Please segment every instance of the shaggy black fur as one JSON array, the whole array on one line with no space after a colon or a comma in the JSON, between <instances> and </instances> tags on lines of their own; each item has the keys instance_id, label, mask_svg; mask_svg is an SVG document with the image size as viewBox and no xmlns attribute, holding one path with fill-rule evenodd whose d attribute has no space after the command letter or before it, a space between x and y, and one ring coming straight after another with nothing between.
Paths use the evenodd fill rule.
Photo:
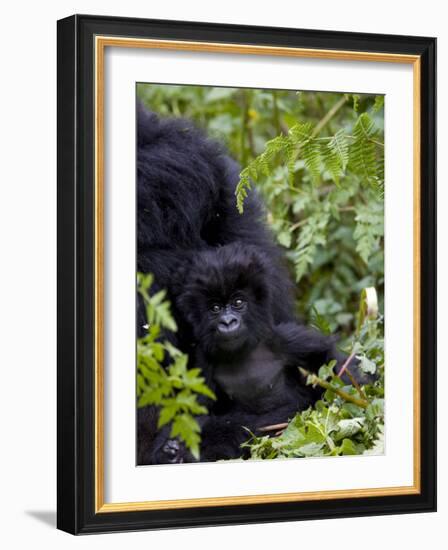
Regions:
<instances>
[{"instance_id":1,"label":"shaggy black fur","mask_svg":"<svg viewBox=\"0 0 448 550\"><path fill-rule=\"evenodd\" d=\"M217 403L207 403L212 409L212 416L202 418L201 462L242 456L240 445L248 436L245 426L255 433L260 427L287 421L298 411L306 409L320 397L322 392L304 384L297 367L301 366L313 372L332 359L336 359L340 368L346 357L335 348L335 339L293 322L276 323L272 315L275 288L271 284L274 265L270 257L256 247L235 243L223 247L198 253L189 270L182 293L177 300L178 308L192 328L197 345L194 359L195 365L201 368L208 384L218 396ZM142 459L148 462L179 462L193 460L176 441L168 441L166 432L158 436L151 451ZM355 362L349 368L361 382L365 381Z\"/></svg>"},{"instance_id":2,"label":"shaggy black fur","mask_svg":"<svg viewBox=\"0 0 448 550\"><path fill-rule=\"evenodd\" d=\"M173 302L183 281L177 276L198 251L238 242L257 246L272 258L271 288L274 298L272 302L272 314L277 322L292 319L292 286L281 254L264 222L265 211L255 192L250 192L245 202L244 214L240 215L236 209L235 188L239 180L239 167L220 144L208 138L187 119L161 119L146 110L141 104L137 107L137 269L144 273L153 272L156 285L154 289L165 288ZM144 309L139 302L138 334L142 336L142 327L145 323ZM187 350L190 335L181 330L178 346ZM177 320L181 321L175 309L174 314Z\"/></svg>"}]
</instances>

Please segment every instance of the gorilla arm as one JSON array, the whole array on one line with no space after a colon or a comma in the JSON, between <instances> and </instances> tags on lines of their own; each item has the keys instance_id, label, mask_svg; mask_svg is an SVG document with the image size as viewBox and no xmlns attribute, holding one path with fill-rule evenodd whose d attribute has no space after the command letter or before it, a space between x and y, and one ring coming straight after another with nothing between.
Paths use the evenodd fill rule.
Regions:
<instances>
[{"instance_id":1,"label":"gorilla arm","mask_svg":"<svg viewBox=\"0 0 448 550\"><path fill-rule=\"evenodd\" d=\"M315 329L294 323L283 323L276 326L274 330L273 344L284 357L288 366L294 368L300 366L316 374L322 365L327 364L332 360L336 360L335 372L339 372L344 365L344 372L341 377L344 382L351 385L351 381L345 370L348 369L355 380L361 385L374 383L374 377L363 372L359 365L359 361L355 356L350 358L345 354L339 351L336 345L338 339L334 336L326 336ZM349 363L345 365L348 359Z\"/></svg>"}]
</instances>

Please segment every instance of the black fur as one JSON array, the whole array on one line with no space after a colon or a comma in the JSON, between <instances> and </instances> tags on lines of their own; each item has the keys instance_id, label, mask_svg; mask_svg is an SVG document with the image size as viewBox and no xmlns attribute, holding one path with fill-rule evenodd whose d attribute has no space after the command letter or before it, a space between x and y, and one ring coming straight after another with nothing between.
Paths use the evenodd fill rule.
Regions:
<instances>
[{"instance_id":1,"label":"black fur","mask_svg":"<svg viewBox=\"0 0 448 550\"><path fill-rule=\"evenodd\" d=\"M154 273L156 286L154 290L166 288L169 296L173 301L183 280L178 276L197 252L235 242L256 245L273 259L273 265L271 286L274 297L272 314L278 322L293 319L292 286L281 254L264 220L266 215L263 207L255 192L250 192L245 202L244 214L240 215L236 208L235 189L239 179L239 166L227 153L222 145L208 138L187 119L161 119L138 104L137 114L137 269L144 273ZM144 309L139 302L138 333L142 334L142 327L145 323ZM184 342L180 341L178 346L183 347Z\"/></svg>"},{"instance_id":2,"label":"black fur","mask_svg":"<svg viewBox=\"0 0 448 550\"><path fill-rule=\"evenodd\" d=\"M271 314L274 294L270 278L274 267L272 259L256 247L235 243L223 247L198 253L190 268L183 290L177 301L178 308L192 328L197 345L194 358L195 365L201 368L208 384L218 396L217 403L206 403L211 409L211 416L202 418L202 431L201 461L240 457L242 453L240 444L249 437L245 427L256 433L260 427L287 421L297 412L309 408L321 395L321 391L306 385L297 368L301 366L313 372L332 359L336 359L339 369L346 357L335 348L335 338L325 336L315 330L293 322L276 323ZM223 313L232 307L239 322L230 339L226 333L222 336L219 327ZM164 461L163 447L166 443L167 431L157 438L156 449L157 457L149 457L148 461ZM193 460L181 445L166 458L171 462ZM234 306L235 298L239 300L238 307ZM357 369L353 362L351 369Z\"/></svg>"}]
</instances>

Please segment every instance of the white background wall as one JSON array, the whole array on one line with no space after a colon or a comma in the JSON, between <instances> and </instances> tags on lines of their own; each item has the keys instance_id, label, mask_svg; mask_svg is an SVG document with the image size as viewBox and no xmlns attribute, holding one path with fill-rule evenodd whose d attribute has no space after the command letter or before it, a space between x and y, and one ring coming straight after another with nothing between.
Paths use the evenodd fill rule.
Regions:
<instances>
[{"instance_id":1,"label":"white background wall","mask_svg":"<svg viewBox=\"0 0 448 550\"><path fill-rule=\"evenodd\" d=\"M447 291L444 282L448 279L446 245L448 218L444 213L447 202L447 166L444 153L448 150L448 138L442 123L447 121L448 97L448 35L444 2L438 0L395 2L389 0L355 1L320 0L316 2L233 0L217 2L195 0L158 2L99 0L60 2L7 2L2 9L0 40L1 69L0 103L0 392L0 543L6 548L44 547L48 548L84 548L105 545L111 549L128 545L164 548L240 548L247 544L257 548L271 548L283 544L296 548L357 546L363 550L394 547L412 549L435 543L439 548L446 543L448 512L448 476L446 472L448 405L439 406L439 513L366 518L109 535L75 538L55 530L56 326L56 262L56 20L74 13L81 13L339 30L434 36L439 38L439 150L440 154L439 171L439 312L448 310ZM442 358L439 373L440 403L447 397L448 371ZM442 313L438 322L441 346L447 325Z\"/></svg>"}]
</instances>

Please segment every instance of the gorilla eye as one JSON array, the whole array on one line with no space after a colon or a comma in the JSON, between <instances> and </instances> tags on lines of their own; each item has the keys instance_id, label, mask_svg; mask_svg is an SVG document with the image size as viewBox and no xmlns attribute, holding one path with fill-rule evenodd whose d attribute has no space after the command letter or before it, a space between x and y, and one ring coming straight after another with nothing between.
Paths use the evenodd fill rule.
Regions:
<instances>
[{"instance_id":1,"label":"gorilla eye","mask_svg":"<svg viewBox=\"0 0 448 550\"><path fill-rule=\"evenodd\" d=\"M243 306L244 302L241 298L236 298L233 302L233 306L236 308L241 308Z\"/></svg>"},{"instance_id":2,"label":"gorilla eye","mask_svg":"<svg viewBox=\"0 0 448 550\"><path fill-rule=\"evenodd\" d=\"M214 313L218 313L221 309L220 305L218 304L213 304L210 308L210 310Z\"/></svg>"}]
</instances>

